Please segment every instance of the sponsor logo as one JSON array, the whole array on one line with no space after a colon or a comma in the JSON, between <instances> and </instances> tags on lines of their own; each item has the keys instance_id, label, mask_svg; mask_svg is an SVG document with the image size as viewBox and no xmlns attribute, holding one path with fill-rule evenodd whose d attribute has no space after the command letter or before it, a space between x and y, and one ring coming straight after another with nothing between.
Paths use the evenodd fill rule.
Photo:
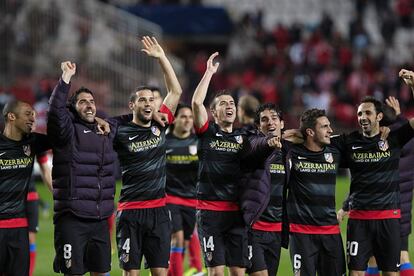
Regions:
<instances>
[{"instance_id":1,"label":"sponsor logo","mask_svg":"<svg viewBox=\"0 0 414 276\"><path fill-rule=\"evenodd\" d=\"M139 152L151 149L157 147L161 141L161 137L156 137L158 138L153 138L148 140L133 142L131 142L128 146L129 151L132 152Z\"/></svg>"},{"instance_id":2,"label":"sponsor logo","mask_svg":"<svg viewBox=\"0 0 414 276\"><path fill-rule=\"evenodd\" d=\"M397 263L396 266L398 268L402 265L399 263Z\"/></svg>"},{"instance_id":3,"label":"sponsor logo","mask_svg":"<svg viewBox=\"0 0 414 276\"><path fill-rule=\"evenodd\" d=\"M385 151L388 150L389 146L387 141L382 141L382 140L378 142L378 146L381 151Z\"/></svg>"},{"instance_id":4,"label":"sponsor logo","mask_svg":"<svg viewBox=\"0 0 414 276\"><path fill-rule=\"evenodd\" d=\"M391 153L390 151L386 151L384 152L356 152L352 154L352 157L355 162L377 162L384 158L388 158L391 157Z\"/></svg>"},{"instance_id":5,"label":"sponsor logo","mask_svg":"<svg viewBox=\"0 0 414 276\"><path fill-rule=\"evenodd\" d=\"M237 152L243 148L242 144L226 141L225 141L216 140L209 143L210 147L215 150L222 151L233 152Z\"/></svg>"},{"instance_id":6,"label":"sponsor logo","mask_svg":"<svg viewBox=\"0 0 414 276\"><path fill-rule=\"evenodd\" d=\"M31 154L31 149L30 145L23 145L23 151L25 155L30 156Z\"/></svg>"},{"instance_id":7,"label":"sponsor logo","mask_svg":"<svg viewBox=\"0 0 414 276\"><path fill-rule=\"evenodd\" d=\"M156 126L152 126L151 129L151 131L154 135L159 136L161 132L159 128Z\"/></svg>"},{"instance_id":8,"label":"sponsor logo","mask_svg":"<svg viewBox=\"0 0 414 276\"><path fill-rule=\"evenodd\" d=\"M90 130L83 130L83 133L87 134L88 133L93 132Z\"/></svg>"},{"instance_id":9,"label":"sponsor logo","mask_svg":"<svg viewBox=\"0 0 414 276\"><path fill-rule=\"evenodd\" d=\"M6 152L2 152L1 154L0 152L0 156L4 155Z\"/></svg>"},{"instance_id":10,"label":"sponsor logo","mask_svg":"<svg viewBox=\"0 0 414 276\"><path fill-rule=\"evenodd\" d=\"M219 133L214 134L218 137L222 137L223 135Z\"/></svg>"},{"instance_id":11,"label":"sponsor logo","mask_svg":"<svg viewBox=\"0 0 414 276\"><path fill-rule=\"evenodd\" d=\"M306 157L298 156L298 157L299 160L303 160L308 159Z\"/></svg>"},{"instance_id":12,"label":"sponsor logo","mask_svg":"<svg viewBox=\"0 0 414 276\"><path fill-rule=\"evenodd\" d=\"M132 137L128 137L129 141L133 140L139 136L140 135L136 135Z\"/></svg>"},{"instance_id":13,"label":"sponsor logo","mask_svg":"<svg viewBox=\"0 0 414 276\"><path fill-rule=\"evenodd\" d=\"M334 159L333 161L333 157L332 153L324 153L325 160L329 163L333 163Z\"/></svg>"},{"instance_id":14,"label":"sponsor logo","mask_svg":"<svg viewBox=\"0 0 414 276\"><path fill-rule=\"evenodd\" d=\"M319 173L334 172L336 171L336 164L322 163L301 162L300 162L294 164L295 169L301 172L309 172L313 173L315 172Z\"/></svg>"},{"instance_id":15,"label":"sponsor logo","mask_svg":"<svg viewBox=\"0 0 414 276\"><path fill-rule=\"evenodd\" d=\"M168 154L174 151L172 150L174 149L167 149L166 152L166 154Z\"/></svg>"},{"instance_id":16,"label":"sponsor logo","mask_svg":"<svg viewBox=\"0 0 414 276\"><path fill-rule=\"evenodd\" d=\"M363 147L359 146L352 146L352 150L360 149Z\"/></svg>"},{"instance_id":17,"label":"sponsor logo","mask_svg":"<svg viewBox=\"0 0 414 276\"><path fill-rule=\"evenodd\" d=\"M70 268L72 266L71 259L67 259L66 261L65 259L65 264L66 268Z\"/></svg>"}]
</instances>

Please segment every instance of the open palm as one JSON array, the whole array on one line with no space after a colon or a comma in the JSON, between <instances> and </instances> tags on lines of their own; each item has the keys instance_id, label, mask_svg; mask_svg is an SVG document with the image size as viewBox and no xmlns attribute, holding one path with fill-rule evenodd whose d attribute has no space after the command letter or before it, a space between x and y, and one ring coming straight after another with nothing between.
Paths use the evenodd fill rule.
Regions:
<instances>
[{"instance_id":1,"label":"open palm","mask_svg":"<svg viewBox=\"0 0 414 276\"><path fill-rule=\"evenodd\" d=\"M155 37L150 38L149 36L144 36L141 40L142 43L144 47L141 51L145 52L147 55L155 58L159 58L165 55L165 54L161 46L160 46L155 38Z\"/></svg>"}]
</instances>

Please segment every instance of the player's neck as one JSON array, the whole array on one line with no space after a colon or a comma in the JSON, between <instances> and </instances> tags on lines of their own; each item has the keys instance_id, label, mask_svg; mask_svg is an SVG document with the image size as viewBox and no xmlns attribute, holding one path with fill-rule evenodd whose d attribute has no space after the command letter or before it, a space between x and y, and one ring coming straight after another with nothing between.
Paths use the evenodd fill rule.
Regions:
<instances>
[{"instance_id":1,"label":"player's neck","mask_svg":"<svg viewBox=\"0 0 414 276\"><path fill-rule=\"evenodd\" d=\"M133 118L132 122L137 125L143 127L150 127L151 125L151 121L146 122L142 122L138 117L134 115Z\"/></svg>"},{"instance_id":2,"label":"player's neck","mask_svg":"<svg viewBox=\"0 0 414 276\"><path fill-rule=\"evenodd\" d=\"M370 138L375 136L379 134L380 132L378 129L376 130L374 130L370 132L362 132L363 136L366 137Z\"/></svg>"},{"instance_id":3,"label":"player's neck","mask_svg":"<svg viewBox=\"0 0 414 276\"><path fill-rule=\"evenodd\" d=\"M304 146L309 150L314 152L318 152L323 150L323 146L319 145L321 144L316 143L312 140L308 139L306 139L304 143Z\"/></svg>"},{"instance_id":4,"label":"player's neck","mask_svg":"<svg viewBox=\"0 0 414 276\"><path fill-rule=\"evenodd\" d=\"M3 135L9 139L16 141L19 141L23 139L23 133L10 124L6 124L3 133Z\"/></svg>"},{"instance_id":5,"label":"player's neck","mask_svg":"<svg viewBox=\"0 0 414 276\"><path fill-rule=\"evenodd\" d=\"M216 124L219 126L220 130L221 130L227 133L231 133L233 130L233 124L231 123L217 122L216 120Z\"/></svg>"},{"instance_id":6,"label":"player's neck","mask_svg":"<svg viewBox=\"0 0 414 276\"><path fill-rule=\"evenodd\" d=\"M185 131L181 130L181 131L176 128L174 128L173 133L174 136L181 139L184 139L190 136L191 132L189 131Z\"/></svg>"}]
</instances>

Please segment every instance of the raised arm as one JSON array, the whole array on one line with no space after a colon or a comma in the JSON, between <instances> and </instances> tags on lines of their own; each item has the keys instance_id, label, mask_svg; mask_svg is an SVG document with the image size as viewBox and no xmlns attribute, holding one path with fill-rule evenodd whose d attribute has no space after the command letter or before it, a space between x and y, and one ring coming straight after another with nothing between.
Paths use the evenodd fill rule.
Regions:
<instances>
[{"instance_id":1,"label":"raised arm","mask_svg":"<svg viewBox=\"0 0 414 276\"><path fill-rule=\"evenodd\" d=\"M405 84L409 86L412 92L414 98L414 72L409 70L403 69L401 71L400 69L399 75L403 80L405 83ZM414 129L414 118L410 118L409 121L410 124L413 129Z\"/></svg>"},{"instance_id":2,"label":"raised arm","mask_svg":"<svg viewBox=\"0 0 414 276\"><path fill-rule=\"evenodd\" d=\"M52 191L53 193L52 178L51 173L51 169L48 163L48 158L46 154L42 154L41 156L37 156L37 160L39 165L42 181L47 187L51 193Z\"/></svg>"},{"instance_id":3,"label":"raised arm","mask_svg":"<svg viewBox=\"0 0 414 276\"><path fill-rule=\"evenodd\" d=\"M69 61L61 62L62 76L58 83L54 89L49 101L48 124L47 122L48 135L51 139L53 143L66 143L70 133L73 127L71 123L72 118L69 111L66 106L67 101L70 88L70 82L71 78L76 72L76 64L72 63Z\"/></svg>"},{"instance_id":4,"label":"raised arm","mask_svg":"<svg viewBox=\"0 0 414 276\"><path fill-rule=\"evenodd\" d=\"M219 66L219 62L213 63L214 58L219 55L218 52L214 52L209 58L207 62L207 67L205 72L193 95L192 100L192 106L194 117L194 123L196 128L200 128L204 126L208 119L207 111L203 103L206 97L207 92L212 76L216 73Z\"/></svg>"},{"instance_id":5,"label":"raised arm","mask_svg":"<svg viewBox=\"0 0 414 276\"><path fill-rule=\"evenodd\" d=\"M141 41L144 47L141 51L145 52L149 56L156 58L158 60L164 75L165 82L167 90L167 94L163 102L163 104L167 106L173 115L174 114L182 93L182 89L179 83L178 79L170 62L166 56L164 51L157 41L154 37L144 36Z\"/></svg>"}]
</instances>

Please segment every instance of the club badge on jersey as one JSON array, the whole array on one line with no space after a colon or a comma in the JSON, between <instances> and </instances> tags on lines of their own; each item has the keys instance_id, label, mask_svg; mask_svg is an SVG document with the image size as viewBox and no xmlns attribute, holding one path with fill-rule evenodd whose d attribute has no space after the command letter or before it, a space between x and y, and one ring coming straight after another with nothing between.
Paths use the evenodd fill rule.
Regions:
<instances>
[{"instance_id":1,"label":"club badge on jersey","mask_svg":"<svg viewBox=\"0 0 414 276\"><path fill-rule=\"evenodd\" d=\"M242 144L243 142L243 137L240 135L236 136L235 137L235 138L237 142L237 143Z\"/></svg>"},{"instance_id":2,"label":"club badge on jersey","mask_svg":"<svg viewBox=\"0 0 414 276\"><path fill-rule=\"evenodd\" d=\"M31 149L30 145L23 145L23 151L25 155L30 156L31 156Z\"/></svg>"},{"instance_id":3,"label":"club badge on jersey","mask_svg":"<svg viewBox=\"0 0 414 276\"><path fill-rule=\"evenodd\" d=\"M334 159L333 161L333 157L332 153L324 153L325 160L329 163L333 163Z\"/></svg>"},{"instance_id":4,"label":"club badge on jersey","mask_svg":"<svg viewBox=\"0 0 414 276\"><path fill-rule=\"evenodd\" d=\"M192 155L196 155L197 153L197 145L189 145L189 153Z\"/></svg>"},{"instance_id":5,"label":"club badge on jersey","mask_svg":"<svg viewBox=\"0 0 414 276\"><path fill-rule=\"evenodd\" d=\"M388 150L389 146L387 141L382 141L382 140L378 142L378 146L381 151L385 151Z\"/></svg>"},{"instance_id":6,"label":"club badge on jersey","mask_svg":"<svg viewBox=\"0 0 414 276\"><path fill-rule=\"evenodd\" d=\"M157 136L159 136L161 132L159 128L156 126L152 126L151 129L152 133Z\"/></svg>"}]
</instances>

